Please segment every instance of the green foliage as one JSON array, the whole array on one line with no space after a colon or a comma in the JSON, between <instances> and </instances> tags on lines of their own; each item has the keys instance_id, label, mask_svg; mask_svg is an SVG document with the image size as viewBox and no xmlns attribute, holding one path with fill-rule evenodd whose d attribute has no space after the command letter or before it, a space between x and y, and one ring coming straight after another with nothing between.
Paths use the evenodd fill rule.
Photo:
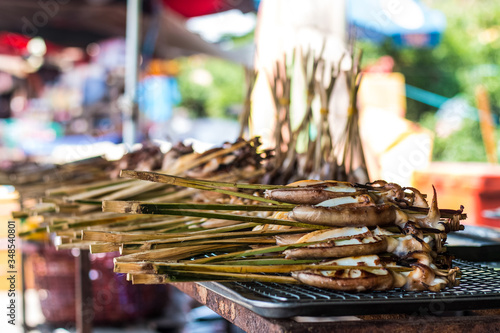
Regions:
<instances>
[{"instance_id":1,"label":"green foliage","mask_svg":"<svg viewBox=\"0 0 500 333\"><path fill-rule=\"evenodd\" d=\"M193 57L180 59L180 74L178 78L179 88L182 98L181 106L186 107L192 117L213 117L226 118L235 116L227 113L228 108L233 105L243 103L244 81L244 73L243 68L239 65L215 58L197 56ZM200 82L195 79L196 73L200 73L204 74L204 78L208 78L208 82Z\"/></svg>"},{"instance_id":2,"label":"green foliage","mask_svg":"<svg viewBox=\"0 0 500 333\"><path fill-rule=\"evenodd\" d=\"M221 40L222 42L227 41L225 42L230 42L233 48L236 48L245 46L249 44L253 44L255 35L255 31L253 30L248 33L244 35L240 36L228 35L222 36Z\"/></svg>"},{"instance_id":3,"label":"green foliage","mask_svg":"<svg viewBox=\"0 0 500 333\"><path fill-rule=\"evenodd\" d=\"M473 161L486 162L486 153L482 141L479 122L475 120L465 119L461 129L453 133L447 137L443 137L435 136L433 148L433 161L451 161L464 162ZM431 111L422 116L420 124L429 129L434 130L436 122L436 119ZM497 138L500 133L497 132Z\"/></svg>"},{"instance_id":4,"label":"green foliage","mask_svg":"<svg viewBox=\"0 0 500 333\"><path fill-rule=\"evenodd\" d=\"M489 92L493 111L498 114L500 102L500 70L498 66L498 53L500 46L500 1L446 0L440 1L426 1L430 7L440 10L447 16L447 26L440 45L433 49L417 48L396 48L390 43L376 47L367 42L363 42L357 45L365 50L365 64L370 62L382 55L391 55L395 60L395 70L404 74L408 84L418 87L449 98L463 92L471 105L475 105L475 89L480 84L484 85ZM436 109L408 98L407 102L408 108L407 117L412 120L418 120L427 111Z\"/></svg>"},{"instance_id":5,"label":"green foliage","mask_svg":"<svg viewBox=\"0 0 500 333\"><path fill-rule=\"evenodd\" d=\"M479 85L484 85L489 94L492 111L495 115L500 115L500 67L498 54L500 50L500 1L459 0L445 0L435 1L427 0L426 3L432 8L440 10L447 16L447 27L443 35L440 45L433 49L397 48L390 43L379 46L366 42L360 42L357 46L364 49L364 64L369 64L382 55L391 55L395 61L395 71L403 73L408 84L450 98L458 94L464 97L471 106L476 106L475 91ZM433 160L440 161L487 161L478 121L464 118L463 127L446 138L434 137ZM434 130L436 120L434 116L435 108L407 98L407 118L419 122L425 127ZM500 138L498 129L495 137Z\"/></svg>"}]
</instances>

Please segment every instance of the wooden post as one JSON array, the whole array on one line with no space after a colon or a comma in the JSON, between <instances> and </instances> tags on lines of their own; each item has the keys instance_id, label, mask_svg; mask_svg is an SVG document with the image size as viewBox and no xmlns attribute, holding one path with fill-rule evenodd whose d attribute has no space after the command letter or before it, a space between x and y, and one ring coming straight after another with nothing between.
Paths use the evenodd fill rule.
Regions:
<instances>
[{"instance_id":1,"label":"wooden post","mask_svg":"<svg viewBox=\"0 0 500 333\"><path fill-rule=\"evenodd\" d=\"M75 258L76 269L75 276L76 307L76 327L78 333L92 333L92 322L94 317L93 308L93 302L91 281L89 275L90 267L89 250L80 250L80 255Z\"/></svg>"},{"instance_id":2,"label":"wooden post","mask_svg":"<svg viewBox=\"0 0 500 333\"><path fill-rule=\"evenodd\" d=\"M139 56L139 45L140 23L142 4L142 0L127 0L126 35L126 56L125 79L125 96L126 102L123 111L123 141L128 147L128 149L132 149L132 145L136 142L136 138L138 126L139 116L137 102L137 88Z\"/></svg>"},{"instance_id":3,"label":"wooden post","mask_svg":"<svg viewBox=\"0 0 500 333\"><path fill-rule=\"evenodd\" d=\"M479 111L479 115L480 125L483 141L485 148L488 162L497 164L497 151L495 135L495 128L492 117L491 112L489 100L487 90L482 86L478 86L476 90L476 96L477 104Z\"/></svg>"}]
</instances>

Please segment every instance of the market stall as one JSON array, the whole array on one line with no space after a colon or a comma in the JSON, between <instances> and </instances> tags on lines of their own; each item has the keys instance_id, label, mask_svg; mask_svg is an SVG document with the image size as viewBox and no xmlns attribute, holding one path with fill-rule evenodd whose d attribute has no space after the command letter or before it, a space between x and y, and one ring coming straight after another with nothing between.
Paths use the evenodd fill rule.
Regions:
<instances>
[{"instance_id":1,"label":"market stall","mask_svg":"<svg viewBox=\"0 0 500 333\"><path fill-rule=\"evenodd\" d=\"M184 19L232 9L255 10L254 1L220 2L132 1L78 2L41 6L27 1L0 5L0 28L43 37L59 44L7 33L3 52L18 53L16 62L30 65L8 74L21 80L9 105L23 127L34 114L40 122L53 119L62 128L47 130L33 141L59 137L59 132L81 134L91 144L74 147L66 137L54 142L55 149L42 153L43 144L32 144L31 151L12 143L11 159L1 162L0 181L6 192L19 194L12 216L19 256L19 288L23 295L21 318L27 319L25 290L33 290L46 324L21 324L25 330L39 329L90 332L106 325L156 330L179 329L186 324L172 307L186 314L194 304L174 299L178 290L247 332L372 331L379 328L394 331L485 331L500 326L499 243L497 224L496 166L472 168L466 182L462 165L430 163L434 132L406 119L405 76L393 72L396 61L389 56L363 67L363 53L345 34L347 23L362 28L367 14L353 15L356 6L321 1L323 13L298 1L265 1L260 5L256 36L257 47L255 68L240 69L241 98L236 125L239 136L217 143L198 140L152 140L149 129L163 126L186 127L182 121L173 122L174 115L210 106L203 87L223 82L209 70L194 69L179 86L193 88L188 102L178 109L176 78L183 70L181 63L164 61L180 54L200 53L233 60L237 53L207 42L187 29ZM443 26L431 30L407 26L403 34L382 30L375 33L413 47L437 46ZM439 14L420 6L423 19L438 20ZM49 64L62 73L57 79L43 72ZM213 126L209 130L227 138L232 130ZM494 123L488 119L489 142L494 140ZM3 126L9 130L11 142L15 142L9 119ZM487 150L490 163L496 158L491 144ZM410 36L428 34L427 44ZM23 143L32 133L28 128L18 140ZM119 36L127 40L97 41L102 38ZM332 23L327 14L335 12L340 19ZM227 102L216 107L230 114ZM20 29L15 18L28 18ZM149 117L150 127L144 125L142 117ZM421 5L413 0L405 3L409 6ZM114 144L107 139L119 133ZM460 169L454 181L451 171ZM186 62L202 63L199 57Z\"/></svg>"}]
</instances>

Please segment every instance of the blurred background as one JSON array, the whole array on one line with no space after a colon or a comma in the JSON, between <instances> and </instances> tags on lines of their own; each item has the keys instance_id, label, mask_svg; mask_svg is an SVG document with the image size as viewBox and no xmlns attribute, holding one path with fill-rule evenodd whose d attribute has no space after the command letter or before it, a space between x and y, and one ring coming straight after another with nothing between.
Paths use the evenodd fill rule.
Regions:
<instances>
[{"instance_id":1,"label":"blurred background","mask_svg":"<svg viewBox=\"0 0 500 333\"><path fill-rule=\"evenodd\" d=\"M236 140L241 130L238 120L248 101L248 68L259 70L252 94L253 127L250 130L270 146L270 112L274 112L264 72L284 53L290 59L298 46L318 51L323 48L323 56L334 61L342 59L343 50L363 51L361 66L363 77L358 98L361 136L365 150L370 180L384 179L432 193L431 184L438 189L440 206L457 208L464 204L469 218L466 223L479 226L500 227L500 169L497 165L500 114L500 3L480 0L141 0L138 83L134 102L138 104L137 126L133 144L153 142L166 151L178 142L193 143L202 149ZM124 110L131 106L126 94L126 51L127 0L0 1L0 169L9 170L20 163L52 163L58 165L101 155L115 161L133 147L123 139ZM61 321L53 312L41 313L40 297L47 288L28 281L28 289L32 290L28 314L31 327L51 331ZM158 324L152 329L143 321L133 331L169 328L193 332L237 330L221 322L213 328L185 326L187 316L182 323ZM172 299L178 296L181 309L165 309L163 313L187 313L213 324L221 319L209 312L193 314L191 308L196 307L173 290L168 291ZM7 221L10 210L16 210L17 194L12 186L1 186L2 210ZM331 101L333 111L342 110L342 100ZM95 258L96 265L106 265L107 258Z\"/></svg>"}]
</instances>

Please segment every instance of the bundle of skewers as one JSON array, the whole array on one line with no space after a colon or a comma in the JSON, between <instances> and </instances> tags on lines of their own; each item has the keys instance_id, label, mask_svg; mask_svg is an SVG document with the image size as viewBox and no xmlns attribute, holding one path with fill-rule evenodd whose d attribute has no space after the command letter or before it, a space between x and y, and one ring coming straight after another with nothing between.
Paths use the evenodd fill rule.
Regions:
<instances>
[{"instance_id":1,"label":"bundle of skewers","mask_svg":"<svg viewBox=\"0 0 500 333\"><path fill-rule=\"evenodd\" d=\"M48 184L60 185L64 184L69 185L76 185L91 181L95 181L109 179L109 175L106 171L106 167L110 167L110 162L100 157L96 157L60 165L30 161L5 163L0 169L0 184L14 186L21 196L22 200L36 199L43 196Z\"/></svg>"},{"instance_id":2,"label":"bundle of skewers","mask_svg":"<svg viewBox=\"0 0 500 333\"><path fill-rule=\"evenodd\" d=\"M358 123L359 114L357 106L357 96L361 80L360 62L362 53L355 55L351 43L349 55L347 52L336 62L327 61L323 56L324 44L322 50L316 54L310 49L305 51L301 48L293 51L292 56L284 56L276 60L266 74L271 93L275 111L272 139L275 158L262 182L273 184L281 184L304 179L333 179L354 182L368 182L368 173L361 141ZM290 113L296 97L292 96L291 89L292 85L297 85L295 77L294 68L296 62L299 63L303 80L297 78L298 82L304 81L305 109L303 115ZM350 103L346 106L346 123L337 125L344 130L334 132L331 123L339 122L330 111L332 98L336 94L346 94ZM339 81L344 81L348 91L333 90ZM242 129L247 127L248 117L242 117ZM349 69L343 70L342 62L350 63Z\"/></svg>"},{"instance_id":3,"label":"bundle of skewers","mask_svg":"<svg viewBox=\"0 0 500 333\"><path fill-rule=\"evenodd\" d=\"M46 184L45 194L38 204L13 213L16 218L30 217L36 215L40 218L36 224L27 224L19 234L24 237L31 237L38 234L54 233L61 248L85 247L80 238L80 231L84 228L109 228L113 230L150 230L175 228L175 221L141 216L130 216L126 214L109 214L101 211L101 202L105 200L147 200L153 202L177 202L185 200L208 201L217 199L211 194L193 189L179 189L167 184L145 182L140 180L117 178L111 179L98 180L76 185L66 185L50 189L50 183ZM178 144L165 154L151 154L151 149L127 154L120 160L113 163L106 171L111 175L119 173L119 167L143 168L141 170L156 170L161 169L174 174L201 177L205 179L227 181L231 182L240 181L254 182L265 172L264 163L268 158L267 153L258 151L260 143L258 138L246 141L241 139L210 150L203 153L194 152L192 147Z\"/></svg>"},{"instance_id":4,"label":"bundle of skewers","mask_svg":"<svg viewBox=\"0 0 500 333\"><path fill-rule=\"evenodd\" d=\"M122 177L137 179L213 192L234 198L226 203L154 203L138 201L103 201L103 212L139 216L154 225L155 221L164 229L104 230L98 228L81 230L81 239L94 253L120 250L121 256L115 258L115 273L127 273L132 283L145 284L196 281L255 281L312 285L317 287L348 291L386 290L395 288L436 291L458 285L459 268L453 266L445 245L447 232L464 229L460 222L466 217L461 206L460 210L438 209L435 191L429 206L425 196L416 189L382 181L360 184L332 181L302 181L285 186L207 181L173 176L161 173L123 170ZM209 219L233 221L229 225L202 226Z\"/></svg>"}]
</instances>

